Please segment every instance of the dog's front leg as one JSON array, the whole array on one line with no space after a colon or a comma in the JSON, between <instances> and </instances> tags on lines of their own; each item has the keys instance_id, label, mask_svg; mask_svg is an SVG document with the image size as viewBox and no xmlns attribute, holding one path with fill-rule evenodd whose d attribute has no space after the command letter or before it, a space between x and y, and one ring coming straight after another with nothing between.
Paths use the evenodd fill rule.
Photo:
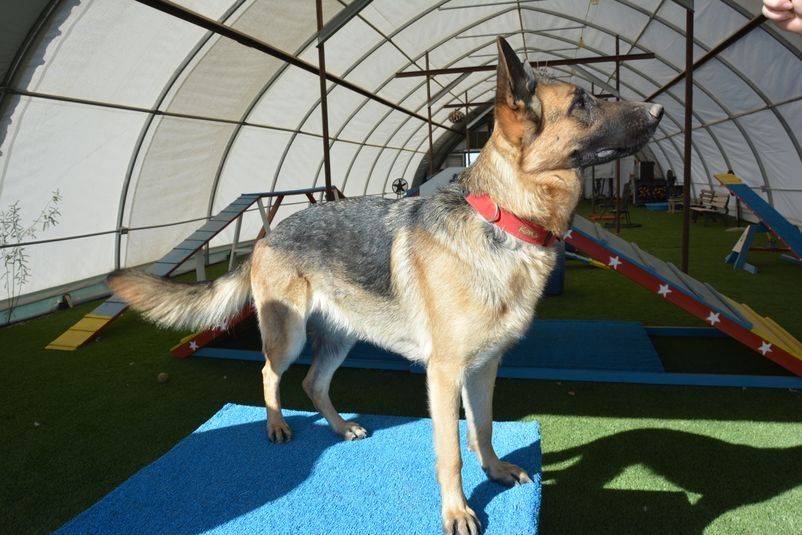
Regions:
<instances>
[{"instance_id":1,"label":"dog's front leg","mask_svg":"<svg viewBox=\"0 0 802 535\"><path fill-rule=\"evenodd\" d=\"M439 363L430 361L427 372L427 383L429 394L430 410L433 423L437 478L440 486L442 503L441 512L444 532L449 535L478 535L481 526L473 510L469 507L463 491L461 474L462 462L460 452L458 428L460 393L464 371L461 366Z\"/></svg>"},{"instance_id":2,"label":"dog's front leg","mask_svg":"<svg viewBox=\"0 0 802 535\"><path fill-rule=\"evenodd\" d=\"M526 471L516 465L500 460L494 450L492 444L492 400L499 358L492 358L478 369L470 371L463 386L463 402L469 430L469 445L476 454L483 469L490 479L504 485L511 486L533 482Z\"/></svg>"}]
</instances>

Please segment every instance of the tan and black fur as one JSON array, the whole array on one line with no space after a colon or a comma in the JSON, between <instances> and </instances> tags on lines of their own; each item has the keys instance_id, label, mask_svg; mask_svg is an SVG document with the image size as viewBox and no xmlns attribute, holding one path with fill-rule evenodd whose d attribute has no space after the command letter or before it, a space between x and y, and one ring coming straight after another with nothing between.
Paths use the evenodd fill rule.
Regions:
<instances>
[{"instance_id":1,"label":"tan and black fur","mask_svg":"<svg viewBox=\"0 0 802 535\"><path fill-rule=\"evenodd\" d=\"M598 101L573 84L538 84L530 66L521 64L505 40L498 38L499 60L494 132L476 162L455 182L426 199L350 199L314 206L287 218L257 244L250 260L239 269L211 283L183 285L125 270L109 276L109 286L149 319L161 324L197 328L219 324L244 305L249 293L257 310L266 363L263 373L268 438L273 442L286 442L293 434L282 416L279 389L280 376L297 357L310 331L315 346L314 359L302 386L335 432L347 439L362 439L368 434L358 423L342 420L327 394L332 377L357 339L367 340L426 365L430 411L433 422L437 477L441 488L443 529L448 533L473 534L481 530L475 514L469 507L462 489L458 423L460 405L464 407L469 429L469 445L490 478L508 486L531 481L522 468L499 460L492 446L492 399L496 372L502 353L525 333L556 258L553 249L522 242L485 221L465 200L467 193L488 194L502 207L561 236L567 231L581 191L580 168L636 152L651 137L662 114L660 105Z\"/></svg>"}]
</instances>

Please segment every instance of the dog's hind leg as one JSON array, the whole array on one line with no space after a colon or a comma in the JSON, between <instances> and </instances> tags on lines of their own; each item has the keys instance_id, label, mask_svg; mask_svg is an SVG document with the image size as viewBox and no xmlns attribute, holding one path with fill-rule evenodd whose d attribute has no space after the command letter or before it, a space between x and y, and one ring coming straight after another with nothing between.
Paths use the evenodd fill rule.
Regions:
<instances>
[{"instance_id":1,"label":"dog's hind leg","mask_svg":"<svg viewBox=\"0 0 802 535\"><path fill-rule=\"evenodd\" d=\"M303 387L319 412L324 416L332 429L346 440L357 440L367 437L367 431L357 423L344 420L333 405L329 396L330 383L336 370L342 363L355 342L353 338L345 334L327 329L325 325L321 325L315 328L313 361L303 383Z\"/></svg>"},{"instance_id":2,"label":"dog's hind leg","mask_svg":"<svg viewBox=\"0 0 802 535\"><path fill-rule=\"evenodd\" d=\"M279 302L269 302L258 308L259 322L266 362L262 371L265 406L267 411L267 428L268 438L271 442L278 443L289 441L293 435L282 414L279 388L281 376L300 353L306 340L305 319L299 312Z\"/></svg>"},{"instance_id":3,"label":"dog's hind leg","mask_svg":"<svg viewBox=\"0 0 802 535\"><path fill-rule=\"evenodd\" d=\"M470 371L465 379L462 391L463 404L469 429L469 446L476 454L481 466L490 479L507 486L512 486L532 482L529 476L522 468L499 459L492 446L492 399L498 364L498 358L492 358L479 368Z\"/></svg>"}]
</instances>

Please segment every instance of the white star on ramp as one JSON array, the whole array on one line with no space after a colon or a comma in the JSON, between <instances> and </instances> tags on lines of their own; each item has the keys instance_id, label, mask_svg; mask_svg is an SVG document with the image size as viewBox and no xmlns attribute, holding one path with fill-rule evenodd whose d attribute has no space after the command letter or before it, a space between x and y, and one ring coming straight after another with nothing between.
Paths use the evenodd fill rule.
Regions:
<instances>
[{"instance_id":1,"label":"white star on ramp","mask_svg":"<svg viewBox=\"0 0 802 535\"><path fill-rule=\"evenodd\" d=\"M673 293L668 284L662 285L664 284L659 284L659 289L657 293L661 295L662 297L666 298L669 293Z\"/></svg>"},{"instance_id":2,"label":"white star on ramp","mask_svg":"<svg viewBox=\"0 0 802 535\"><path fill-rule=\"evenodd\" d=\"M762 343L759 349L758 349L764 357L767 353L772 351L772 344L765 341L762 341Z\"/></svg>"},{"instance_id":3,"label":"white star on ramp","mask_svg":"<svg viewBox=\"0 0 802 535\"><path fill-rule=\"evenodd\" d=\"M613 257L610 257L608 264L608 266L612 267L615 270L617 270L617 267L622 263L617 255Z\"/></svg>"},{"instance_id":4,"label":"white star on ramp","mask_svg":"<svg viewBox=\"0 0 802 535\"><path fill-rule=\"evenodd\" d=\"M563 237L563 240L567 240L572 238L572 229L568 229L570 230L567 230Z\"/></svg>"},{"instance_id":5,"label":"white star on ramp","mask_svg":"<svg viewBox=\"0 0 802 535\"><path fill-rule=\"evenodd\" d=\"M199 348L198 344L193 340L189 342L189 347L192 352L197 351Z\"/></svg>"},{"instance_id":6,"label":"white star on ramp","mask_svg":"<svg viewBox=\"0 0 802 535\"><path fill-rule=\"evenodd\" d=\"M720 322L720 313L714 313L712 310L706 319L711 325L711 326L715 326L715 324Z\"/></svg>"}]
</instances>

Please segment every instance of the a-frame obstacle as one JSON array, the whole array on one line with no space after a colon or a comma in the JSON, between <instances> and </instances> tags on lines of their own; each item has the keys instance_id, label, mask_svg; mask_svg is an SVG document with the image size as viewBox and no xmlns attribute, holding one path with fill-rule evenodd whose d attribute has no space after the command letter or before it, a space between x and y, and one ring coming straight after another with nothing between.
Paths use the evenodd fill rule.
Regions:
<instances>
[{"instance_id":1,"label":"a-frame obstacle","mask_svg":"<svg viewBox=\"0 0 802 535\"><path fill-rule=\"evenodd\" d=\"M725 262L733 265L734 269L743 269L753 274L757 273L757 268L747 262L749 252L752 248L752 243L756 234L761 233L769 233L786 245L789 254L783 254L782 258L793 263L802 265L802 231L792 224L770 205L765 200L734 174L718 174L714 177L734 195L758 218L759 223L748 225L731 251L725 258ZM769 248L768 250L783 250L778 248Z\"/></svg>"},{"instance_id":2,"label":"a-frame obstacle","mask_svg":"<svg viewBox=\"0 0 802 535\"><path fill-rule=\"evenodd\" d=\"M325 191L325 187L296 190L261 193L249 193L241 195L162 258L148 268L146 272L159 276L169 276L180 266L199 252L218 234L231 223L236 221L235 236L231 249L229 269L233 266L234 257L239 243L242 218L245 212L255 204L258 205L263 225L261 237L272 221L285 196L305 195L311 204L316 202L313 194ZM128 304L124 301L112 296L75 324L48 345L46 349L65 350L75 350L85 345L98 336L100 332L121 315L128 308ZM263 201L266 197L269 201L267 207ZM339 191L335 191L336 196L340 196Z\"/></svg>"},{"instance_id":3,"label":"a-frame obstacle","mask_svg":"<svg viewBox=\"0 0 802 535\"><path fill-rule=\"evenodd\" d=\"M566 242L664 299L681 308L795 374L802 377L802 343L769 318L761 316L746 305L738 303L720 293L708 284L696 280L669 263L663 261L642 250L634 243L628 242L583 218L576 216L572 230L565 238Z\"/></svg>"}]
</instances>

